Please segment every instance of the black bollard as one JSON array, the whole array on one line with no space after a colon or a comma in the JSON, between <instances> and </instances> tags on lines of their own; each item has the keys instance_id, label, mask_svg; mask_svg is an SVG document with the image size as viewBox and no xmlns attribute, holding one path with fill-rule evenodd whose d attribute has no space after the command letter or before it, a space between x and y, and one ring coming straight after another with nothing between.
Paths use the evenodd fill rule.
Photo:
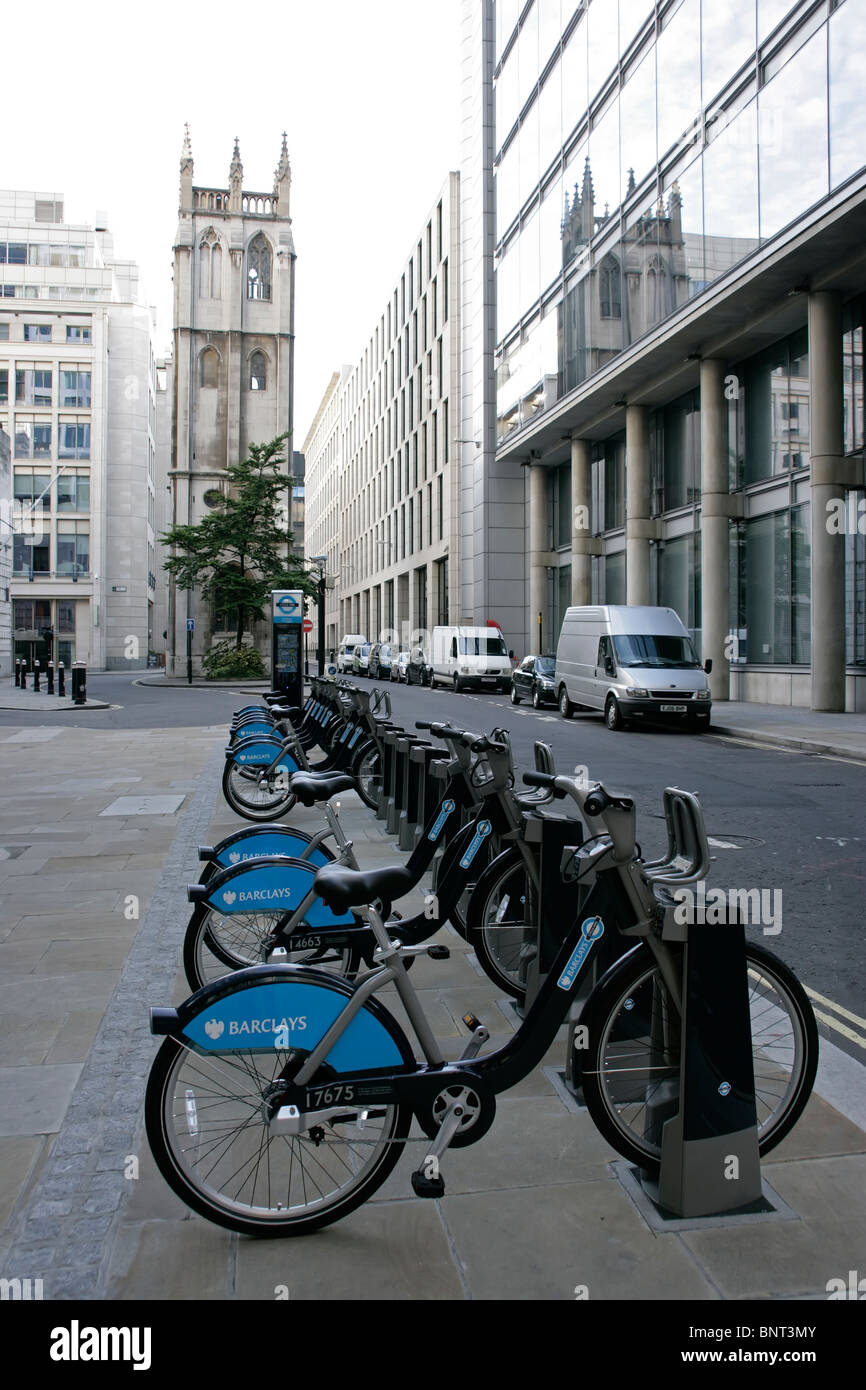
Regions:
<instances>
[{"instance_id":1,"label":"black bollard","mask_svg":"<svg viewBox=\"0 0 866 1390\"><path fill-rule=\"evenodd\" d=\"M73 703L80 705L86 703L86 666L84 662L74 662L72 672L72 697Z\"/></svg>"},{"instance_id":2,"label":"black bollard","mask_svg":"<svg viewBox=\"0 0 866 1390\"><path fill-rule=\"evenodd\" d=\"M52 659L48 664L47 683L47 692L50 696L55 694L54 681L54 663Z\"/></svg>"},{"instance_id":3,"label":"black bollard","mask_svg":"<svg viewBox=\"0 0 866 1390\"><path fill-rule=\"evenodd\" d=\"M66 693L65 684L65 671L64 664L62 661L58 663L58 695L61 697L65 697Z\"/></svg>"},{"instance_id":4,"label":"black bollard","mask_svg":"<svg viewBox=\"0 0 866 1390\"><path fill-rule=\"evenodd\" d=\"M36 659L34 662L34 683L33 688L34 692L39 693L40 689L40 662Z\"/></svg>"},{"instance_id":5,"label":"black bollard","mask_svg":"<svg viewBox=\"0 0 866 1390\"><path fill-rule=\"evenodd\" d=\"M20 684L20 658L16 658L15 662L14 681L15 688L19 688Z\"/></svg>"}]
</instances>

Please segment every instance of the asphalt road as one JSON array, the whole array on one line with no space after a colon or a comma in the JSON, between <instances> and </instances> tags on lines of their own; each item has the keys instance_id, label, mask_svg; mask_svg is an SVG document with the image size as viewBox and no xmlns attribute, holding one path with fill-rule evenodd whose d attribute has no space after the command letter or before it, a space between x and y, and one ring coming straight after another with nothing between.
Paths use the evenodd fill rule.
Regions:
<instances>
[{"instance_id":1,"label":"asphalt road","mask_svg":"<svg viewBox=\"0 0 866 1390\"><path fill-rule=\"evenodd\" d=\"M510 731L518 773L534 767L534 741L548 742L560 772L584 767L588 778L636 798L638 838L646 854L660 853L665 841L661 796L665 786L680 786L699 794L715 857L707 886L781 891L781 931L771 935L754 926L748 933L787 960L805 984L863 1020L866 1016L866 934L864 928L866 865L866 819L863 812L864 767L841 759L755 747L710 734L693 735L677 730L608 731L599 715L580 714L565 722L554 708L535 712L525 703L515 709L508 696L389 686L395 721L412 731L416 719L446 720L481 733L501 725ZM0 726L63 725L73 728L127 728L228 726L233 711L254 698L221 688L162 688L138 684L128 672L88 677L88 695L111 702L110 710L53 714L0 711ZM862 1062L865 1050L834 1032L832 1040ZM866 1040L866 1026L852 1028Z\"/></svg>"}]
</instances>

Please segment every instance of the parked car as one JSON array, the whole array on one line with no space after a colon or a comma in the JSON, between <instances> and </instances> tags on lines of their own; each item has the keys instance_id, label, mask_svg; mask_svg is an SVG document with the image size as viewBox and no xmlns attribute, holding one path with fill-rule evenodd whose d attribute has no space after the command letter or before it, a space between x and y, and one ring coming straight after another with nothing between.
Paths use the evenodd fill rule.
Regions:
<instances>
[{"instance_id":1,"label":"parked car","mask_svg":"<svg viewBox=\"0 0 866 1390\"><path fill-rule=\"evenodd\" d=\"M674 610L662 607L605 605L588 607L570 607L565 614L556 655L557 702L562 716L569 719L577 706L603 711L608 729L619 730L634 722L675 721L694 731L709 728L711 696L706 676L712 669L711 660L701 666L690 635Z\"/></svg>"},{"instance_id":2,"label":"parked car","mask_svg":"<svg viewBox=\"0 0 866 1390\"><path fill-rule=\"evenodd\" d=\"M398 683L402 682L407 684L407 668L410 654L408 650L401 650L392 664L391 673L391 680Z\"/></svg>"},{"instance_id":3,"label":"parked car","mask_svg":"<svg viewBox=\"0 0 866 1390\"><path fill-rule=\"evenodd\" d=\"M369 661L372 644L364 642L355 645L352 661L352 670L355 676L369 676Z\"/></svg>"},{"instance_id":4,"label":"parked car","mask_svg":"<svg viewBox=\"0 0 866 1390\"><path fill-rule=\"evenodd\" d=\"M421 686L432 686L432 668L429 655L419 644L411 649L406 669L407 684L417 684Z\"/></svg>"},{"instance_id":5,"label":"parked car","mask_svg":"<svg viewBox=\"0 0 866 1390\"><path fill-rule=\"evenodd\" d=\"M557 704L557 696L555 678L555 657L551 655L529 655L519 664L512 674L511 703L518 706L522 699L529 699L537 710L543 704Z\"/></svg>"},{"instance_id":6,"label":"parked car","mask_svg":"<svg viewBox=\"0 0 866 1390\"><path fill-rule=\"evenodd\" d=\"M467 688L497 688L506 692L511 686L512 667L501 631L493 627L456 627L436 626L432 634L432 683L450 684L455 692Z\"/></svg>"},{"instance_id":7,"label":"parked car","mask_svg":"<svg viewBox=\"0 0 866 1390\"><path fill-rule=\"evenodd\" d=\"M369 661L369 674L371 678L376 680L385 679L390 679L394 656L392 647L386 643L377 643L372 645Z\"/></svg>"},{"instance_id":8,"label":"parked car","mask_svg":"<svg viewBox=\"0 0 866 1390\"><path fill-rule=\"evenodd\" d=\"M355 646L367 642L364 634L346 634L340 643L337 655L336 665L340 674L347 674L353 672L353 658Z\"/></svg>"}]
</instances>

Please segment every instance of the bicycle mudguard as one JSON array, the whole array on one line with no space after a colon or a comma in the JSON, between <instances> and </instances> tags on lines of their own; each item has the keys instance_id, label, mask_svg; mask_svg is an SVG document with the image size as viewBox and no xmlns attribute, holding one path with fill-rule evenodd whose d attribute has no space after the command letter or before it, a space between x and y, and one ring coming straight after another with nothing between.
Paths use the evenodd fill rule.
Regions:
<instances>
[{"instance_id":1,"label":"bicycle mudguard","mask_svg":"<svg viewBox=\"0 0 866 1390\"><path fill-rule=\"evenodd\" d=\"M247 737L269 737L273 735L275 727L273 721L259 720L252 720L243 722L231 731L232 742L238 742Z\"/></svg>"},{"instance_id":2,"label":"bicycle mudguard","mask_svg":"<svg viewBox=\"0 0 866 1390\"><path fill-rule=\"evenodd\" d=\"M282 857L299 859L318 868L332 862L334 857L319 846L308 852L311 837L287 827L262 826L253 828L246 828L231 835L215 846L207 858L222 868L228 868L256 859L267 857Z\"/></svg>"},{"instance_id":3,"label":"bicycle mudguard","mask_svg":"<svg viewBox=\"0 0 866 1390\"><path fill-rule=\"evenodd\" d=\"M151 1033L171 1037L201 1055L281 1051L297 1048L308 1054L313 1050L352 997L355 987L341 978L307 966L255 966L225 977L199 990L176 1009L158 1008L151 1009ZM405 1035L392 1015L376 999L368 999L340 1035L325 1060L335 1073L404 1071L417 1069L414 1056Z\"/></svg>"},{"instance_id":4,"label":"bicycle mudguard","mask_svg":"<svg viewBox=\"0 0 866 1390\"><path fill-rule=\"evenodd\" d=\"M294 913L311 890L319 866L301 859L270 856L243 862L214 874L207 883L193 885L188 888L189 901L204 903L222 916L239 913L266 912ZM304 920L309 927L322 930L359 924L359 919L350 912L337 915L317 896L304 912Z\"/></svg>"},{"instance_id":5,"label":"bicycle mudguard","mask_svg":"<svg viewBox=\"0 0 866 1390\"><path fill-rule=\"evenodd\" d=\"M301 770L298 764L288 751L284 752L277 762L283 742L276 738L264 739L253 736L248 739L241 740L226 749L226 759L239 765L269 767L274 766L274 770L284 770L289 773Z\"/></svg>"}]
</instances>

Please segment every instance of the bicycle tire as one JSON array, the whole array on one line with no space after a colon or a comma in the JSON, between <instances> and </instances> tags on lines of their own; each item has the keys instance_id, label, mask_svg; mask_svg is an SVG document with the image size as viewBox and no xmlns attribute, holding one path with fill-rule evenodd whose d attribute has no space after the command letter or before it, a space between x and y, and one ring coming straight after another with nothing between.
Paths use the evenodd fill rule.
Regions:
<instances>
[{"instance_id":1,"label":"bicycle tire","mask_svg":"<svg viewBox=\"0 0 866 1390\"><path fill-rule=\"evenodd\" d=\"M358 792L361 798L368 807L375 810L378 808L382 785L381 755L378 747L374 745L361 749L352 762L352 775L356 778Z\"/></svg>"},{"instance_id":2,"label":"bicycle tire","mask_svg":"<svg viewBox=\"0 0 866 1390\"><path fill-rule=\"evenodd\" d=\"M363 1203L385 1181L399 1159L410 1128L412 1108L398 1102L360 1114L347 1103L346 1112L299 1136L269 1136L264 1117L269 1089L286 1068L296 1071L306 1054L296 1049L203 1054L168 1036L159 1049L150 1072L145 1099L145 1125L151 1151L165 1181L189 1208L216 1224L242 1234L260 1237L281 1237L305 1234L342 1218ZM375 1014L398 1046L407 1068L415 1066L407 1041L395 1019L376 1001L368 1001L364 1009ZM310 1082L314 1085L333 1080L337 1073L325 1064ZM237 987L253 987L263 979L262 971ZM308 984L317 972L306 971Z\"/></svg>"},{"instance_id":3,"label":"bicycle tire","mask_svg":"<svg viewBox=\"0 0 866 1390\"><path fill-rule=\"evenodd\" d=\"M491 862L479 879L471 896L467 917L467 938L488 977L521 1005L525 1003L526 993L525 979L521 978L521 955L529 932L533 938L537 933L533 905L533 897L528 884L525 864L519 850L511 847Z\"/></svg>"},{"instance_id":4,"label":"bicycle tire","mask_svg":"<svg viewBox=\"0 0 866 1390\"><path fill-rule=\"evenodd\" d=\"M197 903L188 923L183 945L183 966L190 989L196 991L231 973L256 965L266 964L265 944L285 914L279 912L220 914L207 903ZM325 945L318 948L289 951L280 963L312 965L353 980L362 966L362 957L359 949L351 947L331 948Z\"/></svg>"},{"instance_id":5,"label":"bicycle tire","mask_svg":"<svg viewBox=\"0 0 866 1390\"><path fill-rule=\"evenodd\" d=\"M222 789L226 802L237 814L248 820L266 822L279 819L290 811L296 803L296 797L290 792L271 788L269 793L250 778L242 778L243 769L227 758L222 777Z\"/></svg>"},{"instance_id":6,"label":"bicycle tire","mask_svg":"<svg viewBox=\"0 0 866 1390\"><path fill-rule=\"evenodd\" d=\"M586 1104L599 1131L618 1152L654 1176L660 1169L662 1123L679 1109L679 1018L660 979L658 968L647 946L641 946L615 965L589 999L579 1021L586 1027L589 1044L582 1079ZM811 1093L818 1063L818 1036L814 1016L805 991L788 966L764 948L748 941L746 949L752 1027L759 1152L765 1156L787 1135L803 1111ZM663 1051L642 1033L649 1019L656 1034L667 1031L674 1045ZM655 1116L647 1112L650 1100L657 1105ZM673 1027L667 1029L668 1009ZM627 1053L630 1065L623 1065Z\"/></svg>"}]
</instances>

